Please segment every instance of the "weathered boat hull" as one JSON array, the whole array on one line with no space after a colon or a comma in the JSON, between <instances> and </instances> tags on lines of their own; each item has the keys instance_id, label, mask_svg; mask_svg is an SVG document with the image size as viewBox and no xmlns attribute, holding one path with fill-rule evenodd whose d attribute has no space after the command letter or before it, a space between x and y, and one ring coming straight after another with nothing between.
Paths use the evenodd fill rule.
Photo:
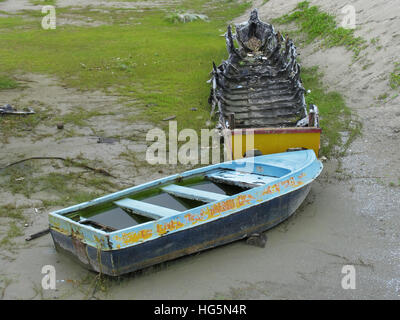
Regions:
<instances>
[{"instance_id":1,"label":"weathered boat hull","mask_svg":"<svg viewBox=\"0 0 400 320\"><path fill-rule=\"evenodd\" d=\"M286 151L293 148L313 149L318 156L321 129L319 127L318 107L312 104L307 107L305 96L306 91L302 83L300 75L300 66L297 62L296 48L293 41L277 32L272 25L259 20L257 8L251 12L249 21L235 26L236 34L233 34L230 25L225 35L227 48L229 55L228 59L223 61L218 67L213 63L212 77L209 81L212 85L209 98L209 102L211 106L211 114L219 114L219 122L217 126L221 131L225 142L230 140L230 145L233 159L239 159L243 157L246 151L257 150L264 154L272 154ZM244 131L243 138L250 135L245 132L258 131L253 136L255 145L246 146L244 139L238 138L239 130Z\"/></svg>"},{"instance_id":2,"label":"weathered boat hull","mask_svg":"<svg viewBox=\"0 0 400 320\"><path fill-rule=\"evenodd\" d=\"M91 270L112 276L118 276L190 254L222 245L245 238L253 234L265 231L277 225L292 215L305 199L310 190L311 185L307 184L302 188L293 191L255 206L237 212L226 217L205 223L192 228L173 233L133 246L122 249L110 250L101 250L55 230L51 228L51 233L57 250L69 254L86 267Z\"/></svg>"},{"instance_id":3,"label":"weathered boat hull","mask_svg":"<svg viewBox=\"0 0 400 320\"><path fill-rule=\"evenodd\" d=\"M64 209L49 213L50 230L57 250L69 253L89 269L113 276L117 276L182 256L228 243L268 230L293 214L307 196L311 184L321 172L323 166L312 150L303 150L230 161L195 169L133 187ZM128 210L140 215L154 217L148 221L112 229L105 229L105 225L94 223L89 213L102 214L107 211L115 221L115 209L124 212ZM196 189L193 180L199 177L204 180L239 188L227 194L212 192L208 183L203 191ZM174 211L165 201L165 195L171 193L180 199L202 199L201 203L194 203L188 208ZM148 192L155 193L162 196L161 206L151 202Z\"/></svg>"},{"instance_id":4,"label":"weathered boat hull","mask_svg":"<svg viewBox=\"0 0 400 320\"><path fill-rule=\"evenodd\" d=\"M210 81L212 85L209 101L212 107L212 114L216 111L219 115L219 127L231 129L238 128L291 127L296 127L299 121L307 116L307 107L304 94L305 90L300 79L300 66L297 62L296 48L293 42L276 31L272 25L259 20L257 8L251 12L249 21L235 26L236 34L232 34L230 25L225 35L229 57L217 67L213 64L212 77ZM236 40L238 47L234 46Z\"/></svg>"}]
</instances>

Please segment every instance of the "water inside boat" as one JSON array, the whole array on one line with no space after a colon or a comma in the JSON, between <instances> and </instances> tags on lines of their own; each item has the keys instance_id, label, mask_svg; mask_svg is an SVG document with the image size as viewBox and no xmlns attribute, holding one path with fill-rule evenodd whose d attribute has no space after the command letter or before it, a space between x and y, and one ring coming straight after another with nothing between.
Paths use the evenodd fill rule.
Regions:
<instances>
[{"instance_id":1,"label":"water inside boat","mask_svg":"<svg viewBox=\"0 0 400 320\"><path fill-rule=\"evenodd\" d=\"M182 212L223 198L243 192L247 187L240 186L214 181L210 178L205 176L186 179L174 184L170 183L159 187L150 189L123 197L123 198L92 206L66 214L67 217L82 224L88 225L109 232L119 230L161 218L165 215Z\"/></svg>"}]
</instances>

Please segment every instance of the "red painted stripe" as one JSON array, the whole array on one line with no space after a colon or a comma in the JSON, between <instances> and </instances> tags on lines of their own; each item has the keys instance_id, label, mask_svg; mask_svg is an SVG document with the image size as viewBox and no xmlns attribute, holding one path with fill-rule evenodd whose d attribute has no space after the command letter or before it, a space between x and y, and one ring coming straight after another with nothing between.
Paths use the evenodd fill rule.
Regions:
<instances>
[{"instance_id":1,"label":"red painted stripe","mask_svg":"<svg viewBox=\"0 0 400 320\"><path fill-rule=\"evenodd\" d=\"M297 127L295 128L265 128L243 129L237 129L231 130L232 135L245 134L280 134L301 133L321 133L322 129L321 128L311 127Z\"/></svg>"}]
</instances>

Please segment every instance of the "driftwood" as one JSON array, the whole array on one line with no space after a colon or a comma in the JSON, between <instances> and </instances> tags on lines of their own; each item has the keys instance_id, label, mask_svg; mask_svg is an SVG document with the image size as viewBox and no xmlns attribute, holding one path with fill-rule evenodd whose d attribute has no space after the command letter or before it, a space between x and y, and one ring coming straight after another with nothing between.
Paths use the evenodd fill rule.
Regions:
<instances>
[{"instance_id":1,"label":"driftwood","mask_svg":"<svg viewBox=\"0 0 400 320\"><path fill-rule=\"evenodd\" d=\"M34 110L30 108L27 108L21 111L20 111L13 107L9 104L7 104L3 106L0 106L0 115L24 115L35 114Z\"/></svg>"},{"instance_id":2,"label":"driftwood","mask_svg":"<svg viewBox=\"0 0 400 320\"><path fill-rule=\"evenodd\" d=\"M231 26L229 26L225 35L227 50L229 54L229 58L221 63L218 67L213 62L212 79L209 81L212 85L209 101L211 105L211 114L219 113L219 126L223 128L274 127L289 127L296 126L299 121L307 117L307 108L304 95L305 91L300 78L300 67L296 60L296 48L292 40L275 31L273 25L259 21L257 9L251 12L250 20L236 26L236 34L232 34ZM235 123L233 125L231 114L234 114ZM235 39L238 46L235 46Z\"/></svg>"},{"instance_id":3,"label":"driftwood","mask_svg":"<svg viewBox=\"0 0 400 320\"><path fill-rule=\"evenodd\" d=\"M94 168L75 160L61 157L52 157L48 156L50 157L32 157L20 160L9 164L3 167L0 167L0 171L10 167L27 161L34 160L56 160L67 161L71 163L73 165L91 170L97 173L103 174L103 175L115 178L115 176L114 176L105 170L101 168Z\"/></svg>"},{"instance_id":4,"label":"driftwood","mask_svg":"<svg viewBox=\"0 0 400 320\"><path fill-rule=\"evenodd\" d=\"M31 235L27 238L24 240L29 241L30 241L34 239L38 238L45 235L50 232L50 228L48 228L46 229Z\"/></svg>"}]
</instances>

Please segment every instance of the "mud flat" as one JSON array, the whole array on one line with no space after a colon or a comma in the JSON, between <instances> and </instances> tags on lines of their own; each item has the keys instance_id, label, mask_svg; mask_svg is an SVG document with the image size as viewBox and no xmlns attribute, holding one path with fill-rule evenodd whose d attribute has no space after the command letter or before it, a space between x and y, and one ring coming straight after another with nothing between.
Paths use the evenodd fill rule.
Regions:
<instances>
[{"instance_id":1,"label":"mud flat","mask_svg":"<svg viewBox=\"0 0 400 320\"><path fill-rule=\"evenodd\" d=\"M293 217L267 233L268 241L264 249L249 246L242 241L173 261L117 279L96 279L95 274L88 272L65 257L55 252L51 238L47 235L25 244L22 236L16 237L18 245L6 250L1 248L0 295L6 299L80 299L87 298L110 299L327 299L398 299L400 292L399 234L400 224L400 189L397 185L400 165L399 132L400 124L399 97L390 89L388 77L398 56L400 20L396 15L398 1L382 1L368 2L357 0L351 3L356 9L358 27L356 34L366 39L370 45L362 52L362 59L353 62L352 53L340 47L320 50L318 42L298 47L304 66L319 65L324 73L324 82L328 87L344 94L347 102L363 125L362 135L354 141L342 159L329 159L321 176L314 184L308 198ZM133 152L143 156L145 145L133 143L122 134L117 145L99 144L87 138L89 133L82 129L81 136L72 138L52 127L38 126L33 134L49 137L35 141L28 132L23 138L10 138L10 143L2 143L0 161L9 163L12 159L37 155L37 150L48 150L53 155L65 156L66 150L74 150L74 156L98 158L98 166L108 164L105 168L115 175L115 188L122 187L120 178L125 174L136 178L125 182L135 184L167 175L169 170L163 168L162 173L143 167L129 167L130 163L123 157L113 158L112 154L119 154L128 148L134 148ZM83 99L88 107L103 104L104 113L110 104L116 108L118 104L114 97L98 92L95 98L55 84L48 98L42 96L43 88L48 86L49 77L26 76L29 85L24 94L11 91L2 92L0 101L38 101L37 108L52 106L61 108L56 112L63 112ZM44 228L47 222L47 212L32 210L43 206L40 202L22 196L12 200L33 217L24 233L29 234ZM266 21L290 12L299 1L271 0L262 5L261 1L253 6L260 7L260 18ZM94 137L101 129L104 136L112 136L121 126L117 115L88 119L95 130ZM57 290L42 290L41 285L41 267L48 264L55 266L57 271ZM356 290L344 290L341 285L343 265L354 265L356 272ZM335 2L318 0L310 2L337 16L340 23L341 9L348 3L342 0ZM146 124L142 128L133 123L131 129L140 136L152 125ZM4 206L11 197L10 192L2 191L0 198ZM43 170L60 170L57 165L50 162ZM381 49L370 43L372 39L379 39ZM5 1L6 5L24 3L28 1ZM376 98L386 93L392 98L383 100ZM236 21L247 20L248 13ZM58 143L54 142L53 135L60 138Z\"/></svg>"}]
</instances>

